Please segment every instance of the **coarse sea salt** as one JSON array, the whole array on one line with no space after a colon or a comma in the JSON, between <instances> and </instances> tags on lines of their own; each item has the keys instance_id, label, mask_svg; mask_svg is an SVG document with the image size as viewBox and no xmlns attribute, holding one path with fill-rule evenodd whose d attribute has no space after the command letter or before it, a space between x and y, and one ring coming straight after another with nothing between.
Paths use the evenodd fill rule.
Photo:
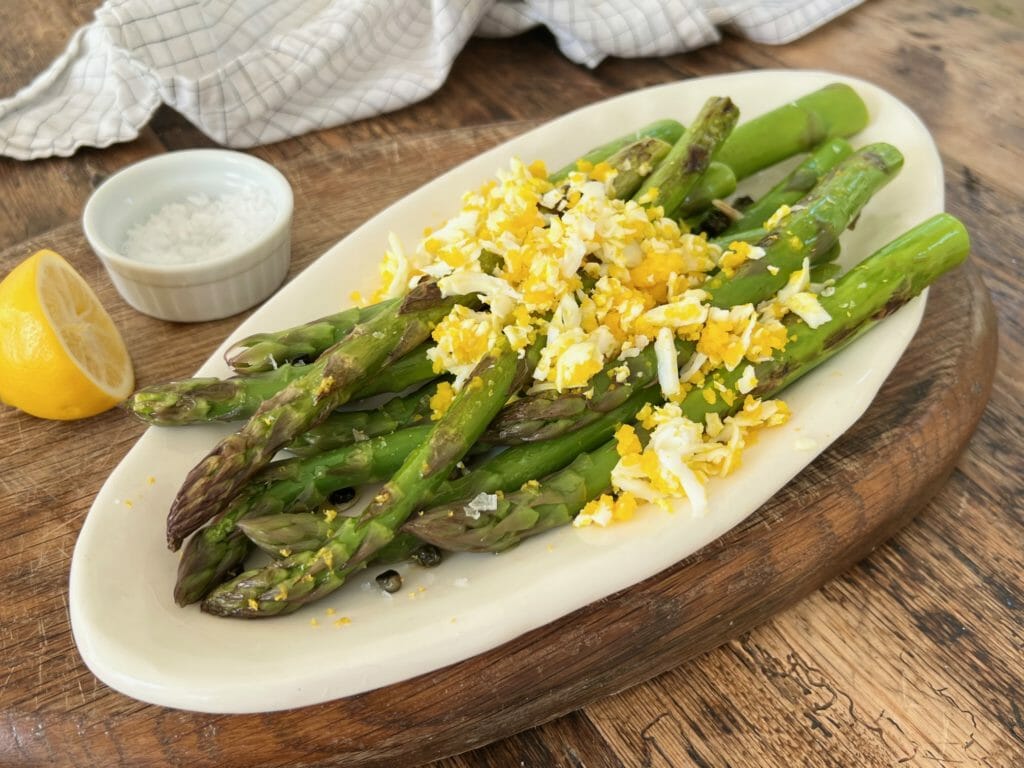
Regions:
<instances>
[{"instance_id":1,"label":"coarse sea salt","mask_svg":"<svg viewBox=\"0 0 1024 768\"><path fill-rule=\"evenodd\" d=\"M125 257L143 262L163 264L190 264L217 259L237 252L262 234L275 219L276 209L268 193L258 187L244 187L231 193L213 197L200 193L164 205L146 219L128 230L122 250Z\"/></svg>"}]
</instances>

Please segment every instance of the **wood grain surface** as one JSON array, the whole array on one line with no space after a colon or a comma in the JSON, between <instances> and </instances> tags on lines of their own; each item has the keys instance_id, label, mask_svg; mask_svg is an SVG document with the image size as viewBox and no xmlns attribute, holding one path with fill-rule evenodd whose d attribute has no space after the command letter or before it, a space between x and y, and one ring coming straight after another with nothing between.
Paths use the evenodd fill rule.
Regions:
<instances>
[{"instance_id":1,"label":"wood grain surface","mask_svg":"<svg viewBox=\"0 0 1024 768\"><path fill-rule=\"evenodd\" d=\"M731 38L695 53L647 60L610 60L590 71L564 60L547 33L469 43L440 93L406 110L253 150L282 169L295 188L297 204L292 274L386 205L456 163L573 108L639 87L694 76L763 67L823 68L872 80L911 105L933 131L946 167L947 208L966 222L975 245L970 267L938 283L920 332L866 417L748 523L672 571L480 659L477 680L446 670L406 684L389 700L362 697L264 718L198 715L141 704L108 690L88 672L75 651L67 615L67 572L76 536L97 489L144 428L118 411L70 424L40 421L6 408L0 410L0 542L0 765L353 765L351 754L371 744L386 750L376 764L406 766L471 746L475 750L431 764L436 768L539 766L755 766L1024 765L1024 465L1021 448L1024 363L1021 310L1024 128L1019 94L1024 70L1024 12L1017 3L873 0L788 47L766 47ZM61 251L92 284L124 332L141 385L191 372L242 318L190 326L165 323L138 314L121 301L85 243L78 221L85 199L103 177L145 155L211 143L179 116L164 108L136 142L29 164L0 159L0 274L41 246ZM96 5L91 0L6 0L0 7L0 96L12 93L49 64ZM479 690L514 675L527 682L498 715ZM572 673L593 646L614 650L615 672ZM997 321L999 352L990 400L984 405ZM733 592L693 589L732 573ZM955 450L978 416L977 430L960 457ZM810 545L824 550L815 564L803 556ZM543 679L566 682L544 695ZM659 623L678 627L675 633L657 634ZM415 755L399 755L412 738ZM798 529L813 539L796 544Z\"/></svg>"}]
</instances>

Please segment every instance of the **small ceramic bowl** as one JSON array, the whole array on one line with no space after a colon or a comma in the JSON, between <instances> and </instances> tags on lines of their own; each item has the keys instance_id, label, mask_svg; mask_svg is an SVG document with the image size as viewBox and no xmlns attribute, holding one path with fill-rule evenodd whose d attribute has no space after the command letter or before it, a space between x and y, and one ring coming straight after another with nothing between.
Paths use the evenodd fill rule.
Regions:
<instances>
[{"instance_id":1,"label":"small ceramic bowl","mask_svg":"<svg viewBox=\"0 0 1024 768\"><path fill-rule=\"evenodd\" d=\"M289 183L278 170L258 158L239 152L216 149L176 151L144 160L115 173L92 194L83 211L83 226L86 237L124 299L137 310L160 319L189 322L223 318L248 309L268 297L282 282L289 266L293 196ZM259 199L267 216L238 236L220 245L210 257L184 259L180 252L150 253L144 261L127 244L130 231L138 244L139 228L152 223L154 215L166 224L166 206L177 203L195 206L197 201L211 203L203 212L207 224L217 220L209 211L231 209L230 202L239 199ZM173 241L176 232L189 228L173 226L169 237L150 239L151 250Z\"/></svg>"}]
</instances>

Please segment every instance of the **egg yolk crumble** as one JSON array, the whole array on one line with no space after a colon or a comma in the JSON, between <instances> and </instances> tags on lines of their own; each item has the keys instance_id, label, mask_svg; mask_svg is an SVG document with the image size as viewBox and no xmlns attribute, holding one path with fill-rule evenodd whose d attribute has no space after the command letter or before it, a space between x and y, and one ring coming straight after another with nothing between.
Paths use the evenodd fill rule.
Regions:
<instances>
[{"instance_id":1,"label":"egg yolk crumble","mask_svg":"<svg viewBox=\"0 0 1024 768\"><path fill-rule=\"evenodd\" d=\"M769 359L788 342L783 317L792 312L814 327L830 319L810 287L810 265L806 259L780 292L768 301L725 308L714 307L702 285L713 271L730 276L745 263L765 257L763 248L739 241L723 248L687 230L648 199L620 200L608 195L615 171L606 164L579 164L566 180L552 185L543 162L527 164L515 159L493 179L463 196L460 210L437 228L427 230L411 252L392 234L380 269L382 282L372 301L401 296L423 279L435 280L443 296L474 294L480 298L479 309L458 305L432 329L434 345L428 353L436 372L454 376L430 402L435 420L440 417L482 357L503 336L520 356L531 344L540 343L540 355L528 393L586 388L594 375L607 368L620 383L630 375L625 363L652 344L664 406L644 408L637 420L649 437L644 445L632 426L623 425L616 436L620 459L613 473L613 493L590 502L576 519L575 525L605 524L630 518L641 501L667 506L667 499L688 497L695 513L703 513L707 505L704 484L708 478L730 473L754 430L785 422L789 411L781 400L762 401L750 395L757 383L753 365ZM723 419L711 413L701 424L682 417L678 402L699 386L708 402L743 400L738 412ZM733 389L712 381L713 370L741 371ZM678 342L691 342L695 351L688 359L679 359ZM791 213L780 208L769 223Z\"/></svg>"}]
</instances>

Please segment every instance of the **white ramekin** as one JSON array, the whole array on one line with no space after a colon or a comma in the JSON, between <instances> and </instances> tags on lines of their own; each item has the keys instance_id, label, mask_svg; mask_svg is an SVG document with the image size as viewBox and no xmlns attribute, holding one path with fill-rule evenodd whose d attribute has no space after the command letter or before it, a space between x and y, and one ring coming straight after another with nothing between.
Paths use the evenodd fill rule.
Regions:
<instances>
[{"instance_id":1,"label":"white ramekin","mask_svg":"<svg viewBox=\"0 0 1024 768\"><path fill-rule=\"evenodd\" d=\"M173 152L143 160L112 175L90 196L83 213L83 229L91 246L104 265L118 291L130 305L141 312L165 320L189 322L219 319L246 310L268 297L284 280L290 260L293 195L289 183L277 169L253 156L229 150L199 149ZM261 235L234 254L196 263L158 264L131 259L120 253L129 228L144 221L167 203L179 202L191 195L204 194L212 198L254 186L266 190L276 210L274 220Z\"/></svg>"}]
</instances>

